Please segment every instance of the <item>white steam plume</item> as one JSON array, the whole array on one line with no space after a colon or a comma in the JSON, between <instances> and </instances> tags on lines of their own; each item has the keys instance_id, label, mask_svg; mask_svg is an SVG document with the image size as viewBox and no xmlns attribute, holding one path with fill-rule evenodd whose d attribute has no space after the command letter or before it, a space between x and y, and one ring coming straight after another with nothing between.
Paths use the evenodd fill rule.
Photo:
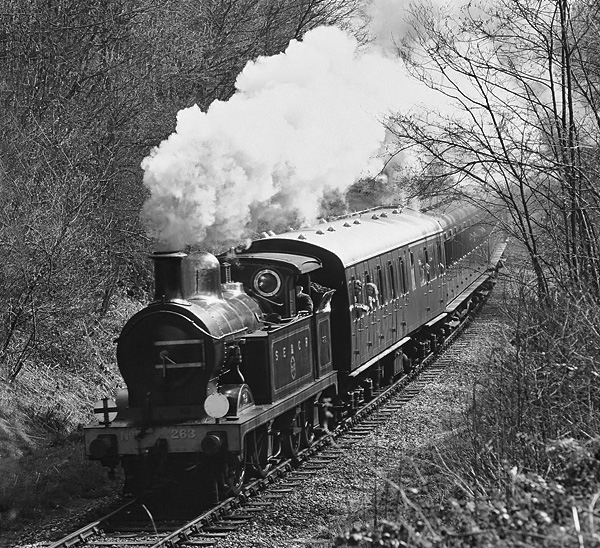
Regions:
<instances>
[{"instance_id":1,"label":"white steam plume","mask_svg":"<svg viewBox=\"0 0 600 548\"><path fill-rule=\"evenodd\" d=\"M152 193L141 213L150 235L172 249L197 244L211 245L240 238L253 227L257 217L293 215L305 222L314 219L323 190L335 189L344 190L367 172L373 176L382 168L384 159L376 157L387 136L381 121L391 109L416 104L428 90L414 91L415 83L409 79L399 62L372 50L359 50L355 38L334 27L321 27L306 34L303 40L291 42L285 53L249 62L237 79L235 94L226 102L214 101L205 113L196 106L178 112L176 131L143 159L144 183Z\"/></svg>"}]
</instances>

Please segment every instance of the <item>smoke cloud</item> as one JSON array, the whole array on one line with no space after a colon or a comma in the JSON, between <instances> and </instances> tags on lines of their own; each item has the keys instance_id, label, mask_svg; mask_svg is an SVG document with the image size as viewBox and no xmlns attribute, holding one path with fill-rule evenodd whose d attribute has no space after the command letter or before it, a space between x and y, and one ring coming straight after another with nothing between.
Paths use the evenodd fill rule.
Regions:
<instances>
[{"instance_id":1,"label":"smoke cloud","mask_svg":"<svg viewBox=\"0 0 600 548\"><path fill-rule=\"evenodd\" d=\"M323 192L334 189L345 190L363 175L377 175L384 165L386 132L382 121L391 110L419 103L430 90L416 88L399 61L372 48L361 48L353 37L334 27L322 27L306 33L302 41L292 41L284 53L249 62L237 78L235 94L226 102L216 100L204 113L196 105L178 112L176 130L143 160L144 182L151 194L143 209L142 217L150 235L167 247L178 248L187 245L212 246L241 239L256 229L258 221L293 217L302 222L314 221Z\"/></svg>"}]
</instances>

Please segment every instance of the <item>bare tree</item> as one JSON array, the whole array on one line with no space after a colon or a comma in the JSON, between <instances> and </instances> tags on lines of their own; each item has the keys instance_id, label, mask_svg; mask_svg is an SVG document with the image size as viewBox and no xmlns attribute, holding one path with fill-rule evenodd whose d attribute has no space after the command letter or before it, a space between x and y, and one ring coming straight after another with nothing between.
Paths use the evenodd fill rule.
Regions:
<instances>
[{"instance_id":1,"label":"bare tree","mask_svg":"<svg viewBox=\"0 0 600 548\"><path fill-rule=\"evenodd\" d=\"M440 93L444 103L453 107L437 116L397 116L391 129L396 134L400 148L418 148L432 162L444 166L447 175L453 176L460 189L466 183L475 184L510 214L511 223L507 228L526 246L536 278L538 293L543 299L553 285L572 290L591 289L594 295L600 295L600 262L596 225L599 204L597 159L600 131L597 88L600 75L591 65L589 48L598 7L583 8L565 0L499 0L490 14L490 6L465 5L458 14L435 11L432 6L416 8L413 12L414 35L400 44L398 50L416 76Z\"/></svg>"},{"instance_id":2,"label":"bare tree","mask_svg":"<svg viewBox=\"0 0 600 548\"><path fill-rule=\"evenodd\" d=\"M0 262L0 372L3 378L14 379L27 361L68 367L88 362L81 344L82 333L90 333L107 312L116 294L142 295L150 280L145 266L148 241L139 222L139 212L145 197L140 162L150 149L172 132L177 111L196 103L205 108L215 99L227 100L235 90L235 78L249 59L282 51L288 43L316 25L342 21L359 3L330 0L193 0L156 2L148 0L6 0L0 9Z\"/></svg>"},{"instance_id":3,"label":"bare tree","mask_svg":"<svg viewBox=\"0 0 600 548\"><path fill-rule=\"evenodd\" d=\"M160 5L159 14L149 12L145 22L138 30L145 40L153 45L153 50L147 61L148 79L157 98L162 102L167 98L174 98L179 108L196 103L204 109L216 99L226 100L235 92L235 79L247 62L261 55L272 55L283 51L291 39L301 39L305 32L317 26L335 24L343 25L358 9L359 1L321 0L210 0L199 2L193 0L175 1L170 0Z\"/></svg>"}]
</instances>

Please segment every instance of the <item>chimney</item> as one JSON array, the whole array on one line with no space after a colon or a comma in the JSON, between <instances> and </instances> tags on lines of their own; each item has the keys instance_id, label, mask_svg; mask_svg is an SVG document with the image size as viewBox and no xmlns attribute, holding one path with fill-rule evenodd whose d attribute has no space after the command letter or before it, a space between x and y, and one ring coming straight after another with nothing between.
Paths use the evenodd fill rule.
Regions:
<instances>
[{"instance_id":1,"label":"chimney","mask_svg":"<svg viewBox=\"0 0 600 548\"><path fill-rule=\"evenodd\" d=\"M182 252L155 252L149 256L154 261L155 279L155 291L154 302L184 301L182 285L182 261L187 255Z\"/></svg>"}]
</instances>

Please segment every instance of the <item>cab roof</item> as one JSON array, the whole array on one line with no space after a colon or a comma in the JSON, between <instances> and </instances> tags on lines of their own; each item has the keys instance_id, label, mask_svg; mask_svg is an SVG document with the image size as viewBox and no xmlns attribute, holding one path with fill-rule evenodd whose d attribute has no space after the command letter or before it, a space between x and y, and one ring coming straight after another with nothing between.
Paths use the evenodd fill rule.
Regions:
<instances>
[{"instance_id":1,"label":"cab roof","mask_svg":"<svg viewBox=\"0 0 600 548\"><path fill-rule=\"evenodd\" d=\"M322 267L322 264L319 259L312 257L308 257L296 254L275 252L262 252L260 253L246 253L240 254L237 258L245 262L261 264L263 263L278 266L283 266L292 270L297 275L309 273Z\"/></svg>"}]
</instances>

